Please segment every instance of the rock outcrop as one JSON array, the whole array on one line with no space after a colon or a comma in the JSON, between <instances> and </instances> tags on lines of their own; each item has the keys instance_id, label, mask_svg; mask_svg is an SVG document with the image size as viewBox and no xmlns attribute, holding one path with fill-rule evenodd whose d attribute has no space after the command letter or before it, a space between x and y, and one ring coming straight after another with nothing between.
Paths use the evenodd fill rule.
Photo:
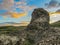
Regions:
<instances>
[{"instance_id":1,"label":"rock outcrop","mask_svg":"<svg viewBox=\"0 0 60 45\"><path fill-rule=\"evenodd\" d=\"M42 8L37 8L39 9L34 9L33 13L32 14L32 18L30 23L27 27L27 30L45 30L49 29L49 21L50 17L49 19L49 13L47 11Z\"/></svg>"}]
</instances>

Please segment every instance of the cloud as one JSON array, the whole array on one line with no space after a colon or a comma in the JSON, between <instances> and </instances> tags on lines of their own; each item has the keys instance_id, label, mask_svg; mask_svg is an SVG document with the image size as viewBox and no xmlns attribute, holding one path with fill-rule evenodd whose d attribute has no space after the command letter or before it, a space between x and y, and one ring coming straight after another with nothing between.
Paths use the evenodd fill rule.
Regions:
<instances>
[{"instance_id":1,"label":"cloud","mask_svg":"<svg viewBox=\"0 0 60 45\"><path fill-rule=\"evenodd\" d=\"M13 2L15 1L11 0L3 0L3 1L0 5L0 9L5 9L9 10L11 7L12 5L13 7Z\"/></svg>"},{"instance_id":2,"label":"cloud","mask_svg":"<svg viewBox=\"0 0 60 45\"><path fill-rule=\"evenodd\" d=\"M60 9L59 9L55 12L60 12Z\"/></svg>"},{"instance_id":3,"label":"cloud","mask_svg":"<svg viewBox=\"0 0 60 45\"><path fill-rule=\"evenodd\" d=\"M60 14L60 10L59 8L56 12L55 10L55 14Z\"/></svg>"},{"instance_id":4,"label":"cloud","mask_svg":"<svg viewBox=\"0 0 60 45\"><path fill-rule=\"evenodd\" d=\"M59 9L57 10L52 14L60 14L60 9Z\"/></svg>"},{"instance_id":5,"label":"cloud","mask_svg":"<svg viewBox=\"0 0 60 45\"><path fill-rule=\"evenodd\" d=\"M60 3L56 0L51 0L50 2L45 4L45 7L46 5L48 9L49 8L59 7Z\"/></svg>"},{"instance_id":6,"label":"cloud","mask_svg":"<svg viewBox=\"0 0 60 45\"><path fill-rule=\"evenodd\" d=\"M52 23L60 20L60 14L52 14L50 17L50 23Z\"/></svg>"},{"instance_id":7,"label":"cloud","mask_svg":"<svg viewBox=\"0 0 60 45\"><path fill-rule=\"evenodd\" d=\"M55 17L55 14L60 14L60 12L52 12L48 14L50 15L54 15Z\"/></svg>"},{"instance_id":8,"label":"cloud","mask_svg":"<svg viewBox=\"0 0 60 45\"><path fill-rule=\"evenodd\" d=\"M3 16L4 19L8 18L6 17L8 16Z\"/></svg>"},{"instance_id":9,"label":"cloud","mask_svg":"<svg viewBox=\"0 0 60 45\"><path fill-rule=\"evenodd\" d=\"M60 2L59 5L60 7Z\"/></svg>"},{"instance_id":10,"label":"cloud","mask_svg":"<svg viewBox=\"0 0 60 45\"><path fill-rule=\"evenodd\" d=\"M60 20L60 9L59 9L54 12L49 13L50 15L50 23L53 23Z\"/></svg>"},{"instance_id":11,"label":"cloud","mask_svg":"<svg viewBox=\"0 0 60 45\"><path fill-rule=\"evenodd\" d=\"M11 13L11 17L14 18L19 18L27 15L27 12L23 12L25 13Z\"/></svg>"},{"instance_id":12,"label":"cloud","mask_svg":"<svg viewBox=\"0 0 60 45\"><path fill-rule=\"evenodd\" d=\"M6 12L5 14L1 15L3 18L11 17L12 18L19 18L27 15L29 13L25 12L20 13L12 12L14 13L10 12Z\"/></svg>"},{"instance_id":13,"label":"cloud","mask_svg":"<svg viewBox=\"0 0 60 45\"><path fill-rule=\"evenodd\" d=\"M24 13L24 11L26 11L27 11L27 12L32 10L33 9L37 7L33 5L30 6L26 4L28 4L28 1L26 0L22 0L19 2L15 2L15 7L14 5L15 9L18 8L22 9ZM27 9L28 9L29 10L27 10Z\"/></svg>"},{"instance_id":14,"label":"cloud","mask_svg":"<svg viewBox=\"0 0 60 45\"><path fill-rule=\"evenodd\" d=\"M36 6L32 5L31 6L27 5L30 0L27 3L27 0L20 0L20 2L15 2L14 4L15 4L14 6L15 6L15 9L14 10L16 10L16 9L20 10L19 12L16 11L13 11L19 14L13 15L14 18L15 16L19 18L19 17L26 16L28 14L29 11L33 10L34 8L36 8ZM19 16L20 13L24 13L24 14L21 14L21 16ZM24 13L24 12L27 12L27 13ZM21 10L20 10L21 9ZM17 15L18 15L18 16Z\"/></svg>"},{"instance_id":15,"label":"cloud","mask_svg":"<svg viewBox=\"0 0 60 45\"><path fill-rule=\"evenodd\" d=\"M20 26L26 26L31 22L24 21L23 20L20 24Z\"/></svg>"},{"instance_id":16,"label":"cloud","mask_svg":"<svg viewBox=\"0 0 60 45\"><path fill-rule=\"evenodd\" d=\"M14 4L14 0L2 0L2 3L0 5L0 9L2 13L1 15L0 13L0 16L3 16L4 18L9 16L12 9L11 8ZM1 10L6 10L4 12Z\"/></svg>"},{"instance_id":17,"label":"cloud","mask_svg":"<svg viewBox=\"0 0 60 45\"><path fill-rule=\"evenodd\" d=\"M3 9L3 5L1 3L0 5L0 9Z\"/></svg>"},{"instance_id":18,"label":"cloud","mask_svg":"<svg viewBox=\"0 0 60 45\"><path fill-rule=\"evenodd\" d=\"M3 0L3 3L0 4L0 9L4 9L8 11L2 14L0 14L1 16L5 17L9 17L10 16L12 18L19 18L23 16L26 16L27 15L29 11L33 10L33 9L37 7L33 5L30 5L32 6L27 5L29 1L30 1L32 0L26 1L28 0L21 0L17 2L15 1L14 3L14 0L9 0L11 1L7 0ZM18 9L18 10L17 11L17 9ZM20 9L21 9L21 10L20 11ZM28 9L28 10L27 11L27 9Z\"/></svg>"}]
</instances>

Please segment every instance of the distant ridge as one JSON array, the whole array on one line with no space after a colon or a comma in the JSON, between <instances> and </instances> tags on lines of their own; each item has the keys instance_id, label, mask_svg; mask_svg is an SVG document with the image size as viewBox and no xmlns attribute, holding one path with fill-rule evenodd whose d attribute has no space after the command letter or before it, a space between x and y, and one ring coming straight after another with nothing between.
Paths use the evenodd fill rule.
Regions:
<instances>
[{"instance_id":1,"label":"distant ridge","mask_svg":"<svg viewBox=\"0 0 60 45\"><path fill-rule=\"evenodd\" d=\"M3 22L5 23L0 23L0 26L26 26L30 23L25 22L27 23L22 22L24 23L21 22L21 23L9 22Z\"/></svg>"},{"instance_id":2,"label":"distant ridge","mask_svg":"<svg viewBox=\"0 0 60 45\"><path fill-rule=\"evenodd\" d=\"M60 27L60 21L59 21L52 23L51 26L58 27Z\"/></svg>"}]
</instances>

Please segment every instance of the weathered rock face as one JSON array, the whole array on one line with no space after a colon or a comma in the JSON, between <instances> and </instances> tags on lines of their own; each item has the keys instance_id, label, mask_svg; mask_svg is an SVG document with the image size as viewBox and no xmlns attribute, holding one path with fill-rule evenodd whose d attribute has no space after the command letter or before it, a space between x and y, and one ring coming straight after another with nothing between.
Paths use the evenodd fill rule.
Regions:
<instances>
[{"instance_id":1,"label":"weathered rock face","mask_svg":"<svg viewBox=\"0 0 60 45\"><path fill-rule=\"evenodd\" d=\"M59 43L60 41L59 40L60 40L59 36L60 37L60 35L59 35L60 33L59 33L60 31L59 31L60 29L51 28L49 24L49 15L48 12L41 8L36 9L33 11L33 13L32 13L32 18L30 24L27 26L27 31L26 31L27 36L26 37L34 41L34 44L33 45L60 45ZM59 34L58 34L59 33Z\"/></svg>"},{"instance_id":2,"label":"weathered rock face","mask_svg":"<svg viewBox=\"0 0 60 45\"><path fill-rule=\"evenodd\" d=\"M30 23L27 27L27 30L44 30L49 29L49 15L47 11L41 8L37 8L39 9L34 9L33 13L32 14L32 18Z\"/></svg>"},{"instance_id":3,"label":"weathered rock face","mask_svg":"<svg viewBox=\"0 0 60 45\"><path fill-rule=\"evenodd\" d=\"M34 45L37 45L37 42L39 42L43 37L42 37L44 35L45 36L46 34L43 33L47 33L45 31L48 30L51 27L49 26L49 13L45 10L41 8L34 9L33 13L32 13L32 18L30 24L27 26L27 34L28 36L27 37L35 41L34 42L36 43ZM48 32L48 31L47 32Z\"/></svg>"}]
</instances>

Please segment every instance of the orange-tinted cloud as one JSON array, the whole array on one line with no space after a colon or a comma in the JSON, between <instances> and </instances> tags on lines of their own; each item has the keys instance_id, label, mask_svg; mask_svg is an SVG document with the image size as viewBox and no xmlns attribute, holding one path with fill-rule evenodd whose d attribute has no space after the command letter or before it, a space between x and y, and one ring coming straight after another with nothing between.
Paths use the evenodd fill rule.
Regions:
<instances>
[{"instance_id":1,"label":"orange-tinted cloud","mask_svg":"<svg viewBox=\"0 0 60 45\"><path fill-rule=\"evenodd\" d=\"M27 15L27 12L23 12L25 13L11 13L11 17L14 18L19 18Z\"/></svg>"},{"instance_id":2,"label":"orange-tinted cloud","mask_svg":"<svg viewBox=\"0 0 60 45\"><path fill-rule=\"evenodd\" d=\"M23 20L20 24L20 26L26 26L31 22L24 21Z\"/></svg>"},{"instance_id":3,"label":"orange-tinted cloud","mask_svg":"<svg viewBox=\"0 0 60 45\"><path fill-rule=\"evenodd\" d=\"M49 15L60 14L60 12L50 12Z\"/></svg>"},{"instance_id":4,"label":"orange-tinted cloud","mask_svg":"<svg viewBox=\"0 0 60 45\"><path fill-rule=\"evenodd\" d=\"M7 16L3 16L3 18L7 18Z\"/></svg>"},{"instance_id":5,"label":"orange-tinted cloud","mask_svg":"<svg viewBox=\"0 0 60 45\"><path fill-rule=\"evenodd\" d=\"M54 23L54 21L52 19L49 23L52 24L50 23Z\"/></svg>"},{"instance_id":6,"label":"orange-tinted cloud","mask_svg":"<svg viewBox=\"0 0 60 45\"><path fill-rule=\"evenodd\" d=\"M14 2L14 0L9 0L11 1L5 0L7 1L3 0L3 4L0 5L1 6L0 9L2 8L8 11L8 12L2 14L2 15L0 14L2 16L4 17L3 18L11 17L14 18L19 18L23 16L26 16L28 14L25 12L28 12L36 8L36 6L34 5L30 5L32 6L27 5L29 1L30 1L32 0L26 1L28 0L21 0L18 2ZM17 8L20 9L18 13L18 11ZM28 10L27 11L27 9L28 9ZM22 11L21 12L21 10L22 10ZM16 13L15 14L15 12L16 12ZM21 13L22 12L24 13Z\"/></svg>"},{"instance_id":7,"label":"orange-tinted cloud","mask_svg":"<svg viewBox=\"0 0 60 45\"><path fill-rule=\"evenodd\" d=\"M57 12L52 12L48 13L50 14L50 23L49 21L50 24L55 22L59 20L60 20L60 12L59 12L55 11Z\"/></svg>"}]
</instances>

